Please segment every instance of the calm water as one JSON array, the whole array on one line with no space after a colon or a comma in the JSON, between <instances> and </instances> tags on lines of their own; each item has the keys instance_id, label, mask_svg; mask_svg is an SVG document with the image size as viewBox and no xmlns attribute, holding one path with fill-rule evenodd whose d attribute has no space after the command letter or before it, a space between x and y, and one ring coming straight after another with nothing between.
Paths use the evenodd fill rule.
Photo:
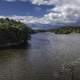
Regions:
<instances>
[{"instance_id":1,"label":"calm water","mask_svg":"<svg viewBox=\"0 0 80 80\"><path fill-rule=\"evenodd\" d=\"M56 35L52 33L40 33L32 35L32 40L28 43L30 44L28 48L29 49L14 49L0 50L0 80L73 80L74 77L74 80L80 80L80 77L77 75L80 75L80 69L79 71L80 64L79 66L80 56L80 35L78 34L62 35Z\"/></svg>"}]
</instances>

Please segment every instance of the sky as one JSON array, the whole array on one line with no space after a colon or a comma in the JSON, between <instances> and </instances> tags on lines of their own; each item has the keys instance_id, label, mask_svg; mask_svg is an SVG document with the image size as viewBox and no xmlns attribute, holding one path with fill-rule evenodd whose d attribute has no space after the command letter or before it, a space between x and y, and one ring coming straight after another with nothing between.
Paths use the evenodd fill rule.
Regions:
<instances>
[{"instance_id":1,"label":"sky","mask_svg":"<svg viewBox=\"0 0 80 80\"><path fill-rule=\"evenodd\" d=\"M43 24L79 24L80 18L80 0L0 0L0 15L1 19L3 16L4 18L7 17L17 20L19 20L25 23L31 23L38 24L36 23Z\"/></svg>"},{"instance_id":2,"label":"sky","mask_svg":"<svg viewBox=\"0 0 80 80\"><path fill-rule=\"evenodd\" d=\"M29 1L24 2L26 1L18 1L20 0L15 1L11 0L6 0L8 1L0 1L0 15L16 15L20 16L18 15L25 16L35 16L40 17L47 13L48 10L54 7L53 5L44 5L40 6L42 5L37 5L33 4Z\"/></svg>"}]
</instances>

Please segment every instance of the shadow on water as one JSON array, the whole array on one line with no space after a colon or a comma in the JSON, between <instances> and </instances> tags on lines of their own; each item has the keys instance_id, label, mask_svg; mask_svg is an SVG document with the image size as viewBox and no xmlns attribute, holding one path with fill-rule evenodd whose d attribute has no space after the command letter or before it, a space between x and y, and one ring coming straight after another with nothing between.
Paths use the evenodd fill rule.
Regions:
<instances>
[{"instance_id":1,"label":"shadow on water","mask_svg":"<svg viewBox=\"0 0 80 80\"><path fill-rule=\"evenodd\" d=\"M31 44L29 43L24 43L19 45L13 46L1 47L0 46L0 50L4 50L11 49L27 49L31 47Z\"/></svg>"},{"instance_id":2,"label":"shadow on water","mask_svg":"<svg viewBox=\"0 0 80 80\"><path fill-rule=\"evenodd\" d=\"M25 44L23 44L16 46L3 47L0 47L0 60L8 59L14 57L18 55L22 55L21 56L25 54L23 53L27 53L29 48L31 47L31 44L27 43ZM1 64L0 63L0 65L1 65Z\"/></svg>"},{"instance_id":3,"label":"shadow on water","mask_svg":"<svg viewBox=\"0 0 80 80\"><path fill-rule=\"evenodd\" d=\"M1 63L6 62L8 62L9 59L14 58L18 55L22 55L23 54L24 56L25 50L27 53L27 50L30 46L30 44L20 44L22 45L14 46L4 47L0 47L0 65L1 67ZM1 69L0 68L0 70L1 70Z\"/></svg>"},{"instance_id":4,"label":"shadow on water","mask_svg":"<svg viewBox=\"0 0 80 80\"><path fill-rule=\"evenodd\" d=\"M30 79L31 71L30 66L28 62L28 49L30 46L30 44L24 44L26 45L22 45L10 47L5 48L7 47L3 48L0 48L0 80L27 80L25 79L32 80Z\"/></svg>"}]
</instances>

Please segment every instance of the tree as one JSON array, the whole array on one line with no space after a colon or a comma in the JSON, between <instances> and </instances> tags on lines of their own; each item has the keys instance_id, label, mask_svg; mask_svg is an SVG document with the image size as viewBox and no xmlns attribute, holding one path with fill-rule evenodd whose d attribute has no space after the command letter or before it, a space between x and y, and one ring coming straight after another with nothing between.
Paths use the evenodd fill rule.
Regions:
<instances>
[{"instance_id":1,"label":"tree","mask_svg":"<svg viewBox=\"0 0 80 80\"><path fill-rule=\"evenodd\" d=\"M22 42L27 42L31 37L31 33L32 29L27 26L19 21L11 20L13 19L5 18L6 19L1 18L0 21L0 43L2 43L2 42L6 44L7 43L11 43L16 42L16 43L21 42L24 41Z\"/></svg>"}]
</instances>

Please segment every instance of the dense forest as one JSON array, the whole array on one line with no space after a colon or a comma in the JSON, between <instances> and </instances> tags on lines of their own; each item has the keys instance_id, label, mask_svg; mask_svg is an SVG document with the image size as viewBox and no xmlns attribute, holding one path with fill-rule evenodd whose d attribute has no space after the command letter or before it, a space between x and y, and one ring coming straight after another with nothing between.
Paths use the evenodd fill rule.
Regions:
<instances>
[{"instance_id":1,"label":"dense forest","mask_svg":"<svg viewBox=\"0 0 80 80\"><path fill-rule=\"evenodd\" d=\"M27 42L31 37L31 29L24 24L19 21L16 21L11 19L5 18L6 19L1 18L0 21L0 45L12 45L10 44L16 45L17 42L18 44L22 42Z\"/></svg>"}]
</instances>

